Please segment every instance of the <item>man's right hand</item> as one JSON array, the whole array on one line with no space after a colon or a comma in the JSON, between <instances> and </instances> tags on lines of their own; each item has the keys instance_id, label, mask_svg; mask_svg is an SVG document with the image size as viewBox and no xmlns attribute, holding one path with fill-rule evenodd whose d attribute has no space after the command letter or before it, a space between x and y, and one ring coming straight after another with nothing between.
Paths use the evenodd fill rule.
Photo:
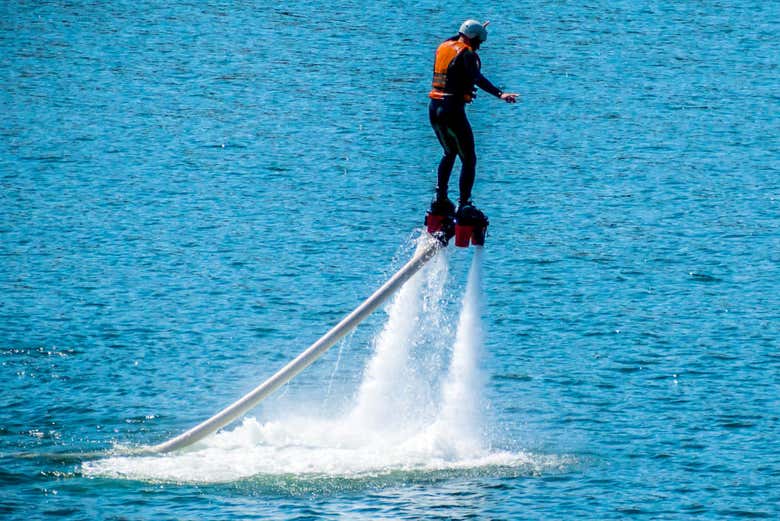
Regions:
<instances>
[{"instance_id":1,"label":"man's right hand","mask_svg":"<svg viewBox=\"0 0 780 521\"><path fill-rule=\"evenodd\" d=\"M516 103L518 95L519 94L513 93L502 93L500 97L500 99L508 103Z\"/></svg>"}]
</instances>

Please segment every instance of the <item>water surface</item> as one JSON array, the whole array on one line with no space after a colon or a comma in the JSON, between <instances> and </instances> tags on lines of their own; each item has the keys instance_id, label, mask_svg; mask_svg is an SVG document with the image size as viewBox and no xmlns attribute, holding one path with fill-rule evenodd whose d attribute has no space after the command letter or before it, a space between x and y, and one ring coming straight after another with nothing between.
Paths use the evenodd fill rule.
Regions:
<instances>
[{"instance_id":1,"label":"water surface","mask_svg":"<svg viewBox=\"0 0 780 521\"><path fill-rule=\"evenodd\" d=\"M275 7L254 3L4 3L0 9L0 237L0 513L9 520L36 517L163 519L472 518L486 519L773 518L780 516L779 318L780 194L777 3L748 1L711 5L691 1L647 6L625 1L578 4L521 1L463 9L432 2L287 2ZM255 386L353 308L409 256L432 190L439 150L427 121L427 93L433 48L468 16L491 19L490 39L481 51L484 73L504 89L521 93L519 105L507 106L483 93L470 109L479 158L475 199L492 219L484 266L484 429L493 451L529 457L523 464L440 468L430 465L378 473L280 473L210 480L91 475L73 458L18 458L18 453L81 452L161 441L195 424ZM341 410L354 398L387 315L379 314L251 415L257 423L233 427L223 442L292 413ZM473 252L450 252L446 300L454 322Z\"/></svg>"}]
</instances>

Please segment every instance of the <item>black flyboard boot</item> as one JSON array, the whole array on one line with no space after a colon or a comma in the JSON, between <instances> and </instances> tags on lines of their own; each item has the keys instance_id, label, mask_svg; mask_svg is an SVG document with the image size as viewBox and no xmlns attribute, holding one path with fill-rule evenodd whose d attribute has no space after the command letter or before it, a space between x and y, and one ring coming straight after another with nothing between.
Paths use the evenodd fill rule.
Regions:
<instances>
[{"instance_id":1,"label":"black flyboard boot","mask_svg":"<svg viewBox=\"0 0 780 521\"><path fill-rule=\"evenodd\" d=\"M426 214L425 223L428 233L436 238L446 245L454 233L453 229L454 225L455 205L445 196L437 196L432 201L430 210Z\"/></svg>"},{"instance_id":2,"label":"black flyboard boot","mask_svg":"<svg viewBox=\"0 0 780 521\"><path fill-rule=\"evenodd\" d=\"M458 208L454 220L455 224L454 229L455 245L459 247L468 247L470 243L476 246L483 246L485 241L486 234L489 221L487 217L483 212L479 210L469 201Z\"/></svg>"}]
</instances>

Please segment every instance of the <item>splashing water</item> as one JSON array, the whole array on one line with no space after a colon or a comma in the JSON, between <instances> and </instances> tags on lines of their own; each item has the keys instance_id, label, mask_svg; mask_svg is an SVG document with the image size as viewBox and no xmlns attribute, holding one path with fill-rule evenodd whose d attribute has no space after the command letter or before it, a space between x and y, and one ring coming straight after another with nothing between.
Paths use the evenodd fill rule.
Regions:
<instances>
[{"instance_id":1,"label":"splashing water","mask_svg":"<svg viewBox=\"0 0 780 521\"><path fill-rule=\"evenodd\" d=\"M531 473L565 464L560 458L490 450L483 423L483 377L478 366L482 344L481 309L481 279L482 249L476 247L453 344L452 319L447 313L446 290L449 269L447 252L443 251L397 293L387 311L387 322L374 341L374 355L367 365L352 408L340 418L327 418L295 416L272 419L262 423L254 418L246 418L240 426L229 431L222 431L184 451L165 456L117 457L83 463L82 470L86 475L159 481L210 483L273 476L299 476L358 479L399 473L429 473L441 471L496 472L499 468Z\"/></svg>"},{"instance_id":2,"label":"splashing water","mask_svg":"<svg viewBox=\"0 0 780 521\"><path fill-rule=\"evenodd\" d=\"M423 363L422 368L416 364L422 359L421 352L440 353L443 345L442 338L446 334L441 325L442 308L441 304L448 272L446 252L440 252L421 273L411 279L399 292L389 307L387 323L376 339L374 345L374 355L367 365L362 383L357 394L355 407L348 417L348 422L367 432L404 439L421 428L420 423L426 421L434 412L435 400L426 369L430 369L430 364Z\"/></svg>"},{"instance_id":3,"label":"splashing water","mask_svg":"<svg viewBox=\"0 0 780 521\"><path fill-rule=\"evenodd\" d=\"M448 374L443 384L442 391L441 410L431 430L437 446L452 457L460 459L476 454L483 454L486 450L485 435L482 429L483 422L482 413L486 405L483 398L484 379L479 364L483 342L481 321L482 301L481 276L482 249L476 248L462 305L453 352Z\"/></svg>"}]
</instances>

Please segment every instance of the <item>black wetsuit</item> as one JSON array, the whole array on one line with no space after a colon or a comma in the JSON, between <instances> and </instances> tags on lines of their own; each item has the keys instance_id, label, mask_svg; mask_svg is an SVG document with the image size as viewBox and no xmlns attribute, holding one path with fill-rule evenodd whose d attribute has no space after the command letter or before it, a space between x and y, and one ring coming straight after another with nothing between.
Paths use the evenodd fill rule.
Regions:
<instances>
[{"instance_id":1,"label":"black wetsuit","mask_svg":"<svg viewBox=\"0 0 780 521\"><path fill-rule=\"evenodd\" d=\"M457 56L448 68L446 94L443 99L431 99L429 106L429 114L430 122L443 149L444 153L438 168L436 195L440 199L446 198L449 181L456 156L460 158L462 166L459 185L461 205L469 202L475 177L476 157L473 133L465 112L466 96L473 97L475 93L475 85L498 98L502 92L480 73L481 63L477 54L467 48ZM457 35L449 40L458 40Z\"/></svg>"}]
</instances>

